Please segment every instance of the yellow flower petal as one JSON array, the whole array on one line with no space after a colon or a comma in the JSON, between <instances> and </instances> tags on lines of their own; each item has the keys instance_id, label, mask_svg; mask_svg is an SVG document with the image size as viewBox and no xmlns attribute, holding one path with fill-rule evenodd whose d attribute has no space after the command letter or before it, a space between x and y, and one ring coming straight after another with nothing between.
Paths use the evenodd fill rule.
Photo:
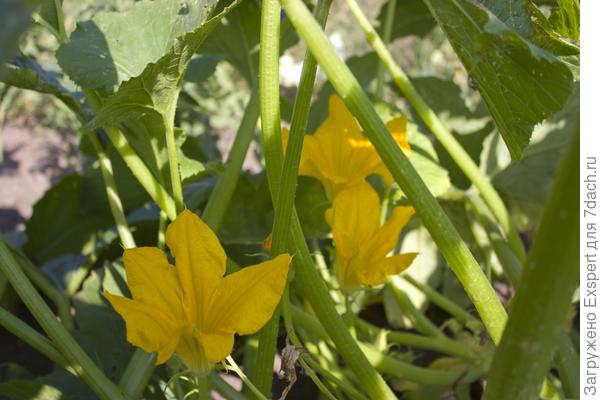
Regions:
<instances>
[{"instance_id":1,"label":"yellow flower petal","mask_svg":"<svg viewBox=\"0 0 600 400\"><path fill-rule=\"evenodd\" d=\"M366 241L373 237L379 228L380 212L379 197L373 188L365 181L342 191L334 198L333 207L326 212L326 219L332 228L333 236L337 252L346 258L349 258L358 253L360 247L364 245Z\"/></svg>"},{"instance_id":2,"label":"yellow flower petal","mask_svg":"<svg viewBox=\"0 0 600 400\"><path fill-rule=\"evenodd\" d=\"M180 213L177 217L169 226L166 233L166 242L176 261L176 271L183 291L184 301L184 307L192 323L198 320L207 313L211 295L218 286L225 271L226 255L216 236L208 226L193 212L186 210Z\"/></svg>"},{"instance_id":3,"label":"yellow flower petal","mask_svg":"<svg viewBox=\"0 0 600 400\"><path fill-rule=\"evenodd\" d=\"M305 138L299 174L314 177L322 182L330 199L334 198L337 193L347 187L361 182L369 175L375 173L380 162L379 158L368 140L364 137L358 124L339 96L331 96L329 100L329 113L328 117L312 136L308 134Z\"/></svg>"},{"instance_id":4,"label":"yellow flower petal","mask_svg":"<svg viewBox=\"0 0 600 400\"><path fill-rule=\"evenodd\" d=\"M411 265L418 253L406 253L384 258L375 264L371 265L363 263L357 272L359 281L363 284L373 286L382 284L386 282L389 275L395 275L403 271Z\"/></svg>"},{"instance_id":5,"label":"yellow flower petal","mask_svg":"<svg viewBox=\"0 0 600 400\"><path fill-rule=\"evenodd\" d=\"M133 299L157 308L172 315L177 319L182 319L183 313L182 295L180 287L174 267L168 263L166 256L160 249L151 247L139 247L125 250L123 257L127 276L127 283L132 295Z\"/></svg>"},{"instance_id":6,"label":"yellow flower petal","mask_svg":"<svg viewBox=\"0 0 600 400\"><path fill-rule=\"evenodd\" d=\"M104 296L111 304L114 309L122 316L126 323L127 339L130 343L143 349L148 352L158 352L156 365L166 362L172 355L178 343L180 337L181 331L175 319L170 315L152 306L120 296L115 296L104 290Z\"/></svg>"},{"instance_id":7,"label":"yellow flower petal","mask_svg":"<svg viewBox=\"0 0 600 400\"><path fill-rule=\"evenodd\" d=\"M206 361L212 364L218 363L227 357L232 352L234 343L234 333L218 334L207 334L203 332L197 332L196 335L202 347Z\"/></svg>"},{"instance_id":8,"label":"yellow flower petal","mask_svg":"<svg viewBox=\"0 0 600 400\"><path fill-rule=\"evenodd\" d=\"M401 148L405 153L409 153L411 148L408 142L407 133L407 120L406 116L401 116L392 119L385 124L387 128Z\"/></svg>"},{"instance_id":9,"label":"yellow flower petal","mask_svg":"<svg viewBox=\"0 0 600 400\"><path fill-rule=\"evenodd\" d=\"M273 259L254 266L247 267L224 278L213 297L210 308L210 313L207 317L203 332L230 333L236 332L242 335L255 333L268 321L281 298L286 282L291 257L285 253Z\"/></svg>"},{"instance_id":10,"label":"yellow flower petal","mask_svg":"<svg viewBox=\"0 0 600 400\"><path fill-rule=\"evenodd\" d=\"M388 221L371 236L362 243L361 250L361 256L364 256L367 262L372 263L379 259L386 257L388 253L394 249L397 243L401 231L406 225L414 213L413 207L404 207L400 206L393 209L392 214Z\"/></svg>"},{"instance_id":11,"label":"yellow flower petal","mask_svg":"<svg viewBox=\"0 0 600 400\"><path fill-rule=\"evenodd\" d=\"M229 355L233 349L234 337L233 333L223 335L202 333L196 329L193 333L189 333L182 336L176 351L188 368L199 374L204 375L210 372L215 364L221 361Z\"/></svg>"}]
</instances>

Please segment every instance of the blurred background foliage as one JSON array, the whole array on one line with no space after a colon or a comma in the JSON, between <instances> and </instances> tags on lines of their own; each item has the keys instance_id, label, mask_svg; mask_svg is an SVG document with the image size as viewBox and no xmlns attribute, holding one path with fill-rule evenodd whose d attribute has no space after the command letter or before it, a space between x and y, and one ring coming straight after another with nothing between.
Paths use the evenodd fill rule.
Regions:
<instances>
[{"instance_id":1,"label":"blurred background foliage","mask_svg":"<svg viewBox=\"0 0 600 400\"><path fill-rule=\"evenodd\" d=\"M83 82L107 94L114 90L117 83L139 74L148 62L156 61L162 54L145 54L146 60L124 53L136 70L105 78L88 70L96 65L98 52L84 49L94 23L117 36L134 34L118 30L140 15L132 15L133 0L64 1L65 27L72 40L61 45L52 31L52 19L43 11L34 13L34 23L20 36L17 57L4 73L0 89L0 141L4 160L0 165L0 188L14 204L1 203L2 209L18 208L20 217L2 224L2 231L15 248L19 248L73 302L77 338L111 379L119 378L133 349L124 339L123 323L100 296L101 286L116 294L126 290L120 258L122 251L106 197L96 155L72 109L81 108L89 115L77 82ZM493 183L508 205L526 244L531 239L561 155L579 109L578 85L565 108L537 126L521 160L513 161L479 93L477 82L468 74L422 0L398 0L390 50L398 64L406 71L421 94ZM257 76L260 11L257 1L245 0L208 38L190 64L179 101L176 122L182 161L186 207L196 211L204 208L229 151ZM413 149L411 160L435 196L439 198L463 238L491 276L501 271L485 232L463 199L471 184L387 76L382 99L373 99L385 120L402 113L409 116L409 141ZM243 266L268 256L261 244L272 228L273 211L267 186L260 145L256 136L244 163L244 171L218 235L230 257ZM2 346L0 361L0 396L19 398L15 393L31 393L48 384L48 398L52 399L52 388L59 388L66 398L94 398L87 387L67 373L28 353L18 353L25 346L18 342L16 350ZM469 310L473 307L424 228L415 217L400 242L401 250L421 252L407 274L419 282L427 284ZM374 93L378 60L343 2L334 2L325 32L367 92ZM159 211L111 145L104 143L113 166L116 183L138 246L157 244ZM299 178L296 203L306 237L327 249L332 245L323 212L330 206L320 184L310 177ZM282 119L289 123L305 48L283 15L281 73ZM10 163L48 160L55 151L61 155L42 168L57 170L30 185L49 186L43 195L34 189L20 197L11 195L14 173L30 174L33 167L23 172ZM384 326L413 330L416 326L388 290L365 291L365 305L382 300L383 308L368 312L384 317ZM327 115L327 100L335 90L319 70L307 133L313 132ZM412 285L403 280L398 283L416 307L453 330L452 319ZM0 276L0 305L32 322L4 277ZM366 0L360 4L378 29L388 6L384 0ZM37 146L47 151L26 151L13 160L15 140L8 135L23 135L27 138L44 138ZM410 389L409 398L433 398L453 388L414 387L398 380L397 388ZM147 392L148 398L164 398L159 384L173 365L159 369ZM496 275L496 290L508 300L511 290L504 276ZM566 18L553 17L565 37L575 33ZM541 11L550 18L558 5L550 0L538 3ZM145 29L154 29L163 16L154 14L138 34L141 41ZM430 360L428 356L406 353L403 357L425 366ZM164 175L165 154L156 154L157 175ZM578 80L578 58L564 55ZM393 187L392 202L406 202L399 187ZM149 144L140 138L138 150L151 152ZM137 130L132 125L129 137L134 143ZM128 45L135 47L137 38Z\"/></svg>"}]
</instances>

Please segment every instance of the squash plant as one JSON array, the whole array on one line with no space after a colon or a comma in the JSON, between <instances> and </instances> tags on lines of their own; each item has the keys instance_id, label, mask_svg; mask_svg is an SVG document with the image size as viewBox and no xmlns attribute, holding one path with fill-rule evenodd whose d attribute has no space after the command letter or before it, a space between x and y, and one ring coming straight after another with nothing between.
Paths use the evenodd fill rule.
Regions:
<instances>
[{"instance_id":1,"label":"squash plant","mask_svg":"<svg viewBox=\"0 0 600 400\"><path fill-rule=\"evenodd\" d=\"M127 399L248 398L327 398L331 399L456 398L514 399L579 397L578 332L569 318L576 310L578 241L579 55L579 1L417 0L379 2L350 0L304 2L300 0L153 0L78 3L34 0L2 4L1 87L33 91L52 98L74 116L72 130L79 140L82 170L62 177L35 205L19 246L0 239L1 326L52 363L51 373L33 376L21 368L7 368L0 386L1 398ZM344 58L328 32L327 19L346 21L345 44L362 46L363 54ZM282 58L297 57L306 48L294 87L282 85ZM215 144L217 119L236 135L224 158ZM53 37L49 56L28 51L40 36ZM10 297L19 299L42 330L25 323ZM442 54L449 65L435 73L434 55ZM255 152L254 173L243 168L244 160ZM499 287L508 287L515 298L500 296Z\"/></svg>"}]
</instances>

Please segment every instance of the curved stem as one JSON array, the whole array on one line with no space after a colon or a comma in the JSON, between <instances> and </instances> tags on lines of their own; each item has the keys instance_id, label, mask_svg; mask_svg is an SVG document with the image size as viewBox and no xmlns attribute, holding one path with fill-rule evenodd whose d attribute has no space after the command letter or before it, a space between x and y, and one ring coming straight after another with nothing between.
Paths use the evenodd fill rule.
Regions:
<instances>
[{"instance_id":1,"label":"curved stem","mask_svg":"<svg viewBox=\"0 0 600 400\"><path fill-rule=\"evenodd\" d=\"M281 175L281 166L283 162L281 133L280 128L279 57L280 23L281 8L277 0L266 0L262 1L261 20L259 66L259 79L261 130L268 181L276 214L278 209L277 196ZM256 385L263 394L270 395L272 385L273 365L279 328L280 313L279 306L269 321L259 332L259 346L257 352L253 379ZM271 255L275 256L283 252L286 243L281 240L281 236L274 236L271 249Z\"/></svg>"},{"instance_id":2,"label":"curved stem","mask_svg":"<svg viewBox=\"0 0 600 400\"><path fill-rule=\"evenodd\" d=\"M8 331L20 339L58 365L65 368L70 372L77 376L76 371L70 368L68 362L58 350L54 346L51 341L21 320L0 306L0 325Z\"/></svg>"},{"instance_id":3,"label":"curved stem","mask_svg":"<svg viewBox=\"0 0 600 400\"><path fill-rule=\"evenodd\" d=\"M510 246L519 259L523 262L526 256L525 249L514 224L504 203L497 192L456 138L452 134L442 123L434 112L427 104L410 81L408 77L398 64L394 60L386 45L371 25L355 0L345 0L352 13L374 49L387 68L398 87L437 139L442 145L462 171L476 187L506 234Z\"/></svg>"},{"instance_id":4,"label":"curved stem","mask_svg":"<svg viewBox=\"0 0 600 400\"><path fill-rule=\"evenodd\" d=\"M185 208L184 203L178 156L177 146L175 140L175 133L174 126L175 112L177 100L177 96L174 97L167 108L166 115L162 115L165 129L165 140L168 153L169 167L173 196L175 203L176 213L179 214Z\"/></svg>"},{"instance_id":5,"label":"curved stem","mask_svg":"<svg viewBox=\"0 0 600 400\"><path fill-rule=\"evenodd\" d=\"M105 186L108 201L117 230L122 243L125 248L131 248L136 247L136 244L126 219L124 212L122 203L117 190L112 168L112 163L105 153L101 145L94 132L89 131L88 136L96 151Z\"/></svg>"},{"instance_id":6,"label":"curved stem","mask_svg":"<svg viewBox=\"0 0 600 400\"><path fill-rule=\"evenodd\" d=\"M259 400L268 400L262 393L243 372L231 356L228 356L226 359L228 363L228 368L232 369L240 378L243 382L252 392Z\"/></svg>"},{"instance_id":7,"label":"curved stem","mask_svg":"<svg viewBox=\"0 0 600 400\"><path fill-rule=\"evenodd\" d=\"M113 145L128 166L135 177L142 186L159 207L165 212L170 220L174 220L177 214L174 200L160 183L156 179L144 162L133 149L121 131L113 127L106 127L105 131ZM92 109L96 112L100 109L102 105L99 96L92 90L84 89L83 92Z\"/></svg>"},{"instance_id":8,"label":"curved stem","mask_svg":"<svg viewBox=\"0 0 600 400\"><path fill-rule=\"evenodd\" d=\"M383 42L386 47L389 44L395 15L396 7L397 0L388 0L386 12L384 19L382 37ZM385 76L386 68L384 64L380 58L378 63L377 70L377 74L375 90L375 99L382 100L383 96L383 92L385 81Z\"/></svg>"},{"instance_id":9,"label":"curved stem","mask_svg":"<svg viewBox=\"0 0 600 400\"><path fill-rule=\"evenodd\" d=\"M67 330L71 330L74 326L73 319L70 312L70 303L67 297L61 293L29 259L19 251L14 249L10 246L8 246L14 256L26 275L36 287L50 299L55 304L59 316L62 323Z\"/></svg>"},{"instance_id":10,"label":"curved stem","mask_svg":"<svg viewBox=\"0 0 600 400\"><path fill-rule=\"evenodd\" d=\"M156 353L148 353L137 347L125 370L119 381L119 385L122 389L124 393L129 399L133 400L140 399L151 378L154 371L154 367L156 360Z\"/></svg>"},{"instance_id":11,"label":"curved stem","mask_svg":"<svg viewBox=\"0 0 600 400\"><path fill-rule=\"evenodd\" d=\"M401 188L413 205L446 260L467 292L478 311L490 335L495 342L499 342L507 317L506 312L496 295L492 287L466 245L439 204L428 189L411 163L403 153L385 126L357 81L348 68L335 52L324 33L301 0L281 0L293 25L306 42L310 50L329 77L330 81L353 114L358 120L383 161Z\"/></svg>"},{"instance_id":12,"label":"curved stem","mask_svg":"<svg viewBox=\"0 0 600 400\"><path fill-rule=\"evenodd\" d=\"M12 286L37 321L51 339L53 343L69 362L77 373L92 389L101 399L110 400L126 400L121 391L108 379L55 317L50 309L37 292L19 266L2 238L0 238L0 269L9 280Z\"/></svg>"}]
</instances>

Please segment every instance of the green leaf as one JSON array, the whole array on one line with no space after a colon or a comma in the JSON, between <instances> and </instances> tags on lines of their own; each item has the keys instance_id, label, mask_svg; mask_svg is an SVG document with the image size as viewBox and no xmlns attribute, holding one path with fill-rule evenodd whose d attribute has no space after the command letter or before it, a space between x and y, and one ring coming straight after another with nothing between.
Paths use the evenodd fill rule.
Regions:
<instances>
[{"instance_id":1,"label":"green leaf","mask_svg":"<svg viewBox=\"0 0 600 400\"><path fill-rule=\"evenodd\" d=\"M305 238L309 239L325 237L331 231L325 220L325 212L331 205L327 198L322 184L317 180L311 177L305 176L300 176L297 183L295 204Z\"/></svg>"},{"instance_id":2,"label":"green leaf","mask_svg":"<svg viewBox=\"0 0 600 400\"><path fill-rule=\"evenodd\" d=\"M148 64L155 62L165 55L175 43L176 38L194 29L207 19L213 7L208 5L206 1L197 2L189 0L158 0L152 1L145 0L136 3L125 12L100 12L91 20L78 23L77 29L72 33L69 41L61 45L56 56L61 67L80 87L111 90L122 82L141 74Z\"/></svg>"},{"instance_id":3,"label":"green leaf","mask_svg":"<svg viewBox=\"0 0 600 400\"><path fill-rule=\"evenodd\" d=\"M197 56L191 59L186 73L184 77L185 81L196 83L200 83L205 81L211 76L215 73L217 65L223 58L219 56L212 56Z\"/></svg>"},{"instance_id":4,"label":"green leaf","mask_svg":"<svg viewBox=\"0 0 600 400\"><path fill-rule=\"evenodd\" d=\"M532 143L525 151L522 159L517 162L511 164L493 177L493 183L503 197L508 200L511 210L518 215L523 228L529 230L537 224L551 187L559 160L571 138L570 135L579 119L579 91L578 86L564 110L552 117L536 128L532 139Z\"/></svg>"},{"instance_id":5,"label":"green leaf","mask_svg":"<svg viewBox=\"0 0 600 400\"><path fill-rule=\"evenodd\" d=\"M231 8L226 8L222 13L209 20L204 19L196 29L175 39L174 45L155 63L148 64L141 74L122 83L116 94L108 98L90 125L94 128L105 126L115 126L125 120L137 119L149 113L156 113L165 117L169 109L175 107L178 96L187 67L194 53L210 31ZM217 1L213 0L209 3L205 3L205 7L212 10Z\"/></svg>"},{"instance_id":6,"label":"green leaf","mask_svg":"<svg viewBox=\"0 0 600 400\"><path fill-rule=\"evenodd\" d=\"M468 72L476 81L480 92L510 152L513 159L519 159L528 143L534 126L562 108L571 92L572 82L572 75L568 67L550 53L525 40L519 34L512 30L483 6L468 0L425 0L434 16L442 28Z\"/></svg>"},{"instance_id":7,"label":"green leaf","mask_svg":"<svg viewBox=\"0 0 600 400\"><path fill-rule=\"evenodd\" d=\"M432 16L423 0L403 0L396 2L393 25L390 38L392 39L413 35L423 37L429 33L436 25L435 19ZM383 21L389 7L389 1L382 8L377 18L378 21Z\"/></svg>"},{"instance_id":8,"label":"green leaf","mask_svg":"<svg viewBox=\"0 0 600 400\"><path fill-rule=\"evenodd\" d=\"M43 262L66 253L80 253L88 242L93 239L94 233L107 225L107 214L99 214L85 210L84 206L90 209L91 204L86 204L82 195L82 178L76 174L66 175L57 185L47 191L44 195L33 207L33 214L26 224L26 231L28 240L24 247L25 252L37 262Z\"/></svg>"},{"instance_id":9,"label":"green leaf","mask_svg":"<svg viewBox=\"0 0 600 400\"><path fill-rule=\"evenodd\" d=\"M541 10L530 0L509 0L505 1L483 0L481 3L510 28L527 40L558 55L568 55L579 54L579 50L578 46L566 40L557 32Z\"/></svg>"},{"instance_id":10,"label":"green leaf","mask_svg":"<svg viewBox=\"0 0 600 400\"><path fill-rule=\"evenodd\" d=\"M6 382L0 383L0 397L9 400L62 400L67 398L56 388L48 385L22 380L13 380Z\"/></svg>"},{"instance_id":11,"label":"green leaf","mask_svg":"<svg viewBox=\"0 0 600 400\"><path fill-rule=\"evenodd\" d=\"M0 3L0 36L2 40L0 44L0 75L4 74L4 62L12 58L17 51L18 45L18 40L20 36L29 26L31 19L31 12L38 1L32 0L23 1L15 0L2 0Z\"/></svg>"},{"instance_id":12,"label":"green leaf","mask_svg":"<svg viewBox=\"0 0 600 400\"><path fill-rule=\"evenodd\" d=\"M0 80L8 85L20 88L53 95L65 104L69 108L79 115L83 115L80 103L76 94L66 89L59 80L60 74L56 72L46 70L36 61L30 58L22 56L17 56L15 61L7 66L7 70L4 75L0 76Z\"/></svg>"},{"instance_id":13,"label":"green leaf","mask_svg":"<svg viewBox=\"0 0 600 400\"><path fill-rule=\"evenodd\" d=\"M579 43L580 37L580 9L579 0L557 0L558 7L554 8L551 13L549 20L555 31L560 33L563 37L568 38L577 43Z\"/></svg>"},{"instance_id":14,"label":"green leaf","mask_svg":"<svg viewBox=\"0 0 600 400\"><path fill-rule=\"evenodd\" d=\"M263 241L272 230L274 213L265 173L255 175L243 174L239 180L219 232L219 238L223 243L234 244L251 244L262 243Z\"/></svg>"},{"instance_id":15,"label":"green leaf","mask_svg":"<svg viewBox=\"0 0 600 400\"><path fill-rule=\"evenodd\" d=\"M64 35L64 25L61 19L62 10L58 11L57 7L62 7L63 0L43 0L41 3L38 13L39 13L40 22L48 29L58 38L62 37L61 36L61 31Z\"/></svg>"}]
</instances>

